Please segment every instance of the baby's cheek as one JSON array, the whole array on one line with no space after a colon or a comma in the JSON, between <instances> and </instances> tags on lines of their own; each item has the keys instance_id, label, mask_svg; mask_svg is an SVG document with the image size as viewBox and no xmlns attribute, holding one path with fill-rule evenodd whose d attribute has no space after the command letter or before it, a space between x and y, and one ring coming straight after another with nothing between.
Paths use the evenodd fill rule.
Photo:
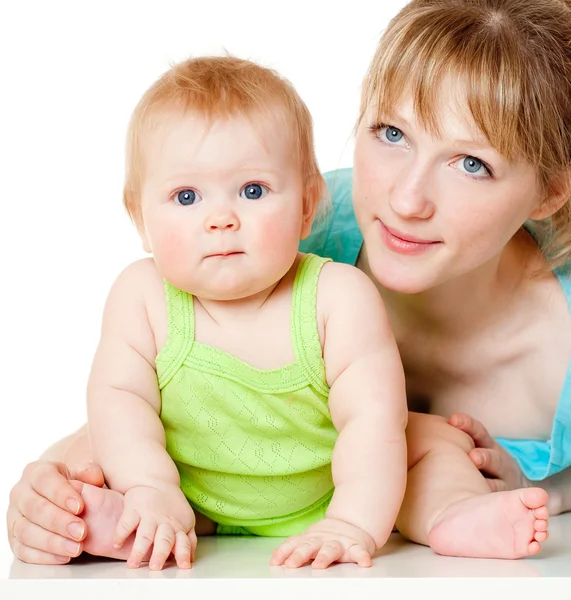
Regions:
<instances>
[{"instance_id":1,"label":"baby's cheek","mask_svg":"<svg viewBox=\"0 0 571 600\"><path fill-rule=\"evenodd\" d=\"M153 254L160 271L169 279L175 279L177 275L182 274L188 267L189 262L191 258L189 254L189 241L187 237L182 236L175 234L170 234L155 241L153 245Z\"/></svg>"}]
</instances>

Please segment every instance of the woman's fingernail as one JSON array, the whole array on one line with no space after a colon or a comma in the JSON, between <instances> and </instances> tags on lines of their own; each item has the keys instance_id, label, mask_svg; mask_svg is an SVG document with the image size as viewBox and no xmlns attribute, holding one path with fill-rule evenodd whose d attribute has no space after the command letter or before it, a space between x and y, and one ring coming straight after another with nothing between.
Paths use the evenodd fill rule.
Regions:
<instances>
[{"instance_id":1,"label":"woman's fingernail","mask_svg":"<svg viewBox=\"0 0 571 600\"><path fill-rule=\"evenodd\" d=\"M84 532L84 524L77 522L72 522L68 527L68 532L74 539L78 541L82 539Z\"/></svg>"},{"instance_id":2,"label":"woman's fingernail","mask_svg":"<svg viewBox=\"0 0 571 600\"><path fill-rule=\"evenodd\" d=\"M70 557L69 556L55 555L58 560L59 561L63 563L67 563L70 561Z\"/></svg>"},{"instance_id":3,"label":"woman's fingernail","mask_svg":"<svg viewBox=\"0 0 571 600\"><path fill-rule=\"evenodd\" d=\"M70 556L74 557L78 555L80 551L80 544L69 540L64 543L64 548L65 550Z\"/></svg>"},{"instance_id":4,"label":"woman's fingernail","mask_svg":"<svg viewBox=\"0 0 571 600\"><path fill-rule=\"evenodd\" d=\"M78 501L73 498L71 498L66 501L66 506L70 512L71 512L76 515L78 514L80 509L80 505Z\"/></svg>"},{"instance_id":5,"label":"woman's fingernail","mask_svg":"<svg viewBox=\"0 0 571 600\"><path fill-rule=\"evenodd\" d=\"M474 457L475 462L477 466L482 466L484 462L484 459L482 455L480 454L476 454Z\"/></svg>"}]
</instances>

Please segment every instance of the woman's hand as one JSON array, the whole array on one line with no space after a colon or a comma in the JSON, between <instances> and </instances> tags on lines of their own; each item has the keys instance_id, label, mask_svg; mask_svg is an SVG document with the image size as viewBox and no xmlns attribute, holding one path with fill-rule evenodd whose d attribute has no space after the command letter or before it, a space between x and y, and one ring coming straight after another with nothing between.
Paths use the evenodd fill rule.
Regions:
<instances>
[{"instance_id":1,"label":"woman's hand","mask_svg":"<svg viewBox=\"0 0 571 600\"><path fill-rule=\"evenodd\" d=\"M449 420L450 424L471 436L476 446L469 454L472 461L485 477L492 492L513 490L532 486L532 484L523 474L514 458L492 438L485 427L478 421L464 414L459 413L451 416Z\"/></svg>"},{"instance_id":2,"label":"woman's hand","mask_svg":"<svg viewBox=\"0 0 571 600\"><path fill-rule=\"evenodd\" d=\"M100 467L93 463L88 463L74 471L70 471L64 463L44 460L39 460L26 465L21 478L11 490L9 507L7 513L7 527L9 542L14 554L24 562L40 564L64 564L82 552L82 541L87 533L84 521L77 516L84 510L83 499L70 480L76 480L101 487L104 483L103 473Z\"/></svg>"}]
</instances>

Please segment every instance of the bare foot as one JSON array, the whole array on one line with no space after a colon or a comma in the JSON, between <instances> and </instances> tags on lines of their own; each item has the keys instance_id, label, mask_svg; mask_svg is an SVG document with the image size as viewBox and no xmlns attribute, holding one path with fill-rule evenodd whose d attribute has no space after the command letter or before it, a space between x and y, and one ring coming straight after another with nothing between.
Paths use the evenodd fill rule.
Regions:
<instances>
[{"instance_id":1,"label":"bare foot","mask_svg":"<svg viewBox=\"0 0 571 600\"><path fill-rule=\"evenodd\" d=\"M123 510L123 495L119 492L76 481L71 481L72 486L82 495L86 507L80 516L86 522L87 534L83 542L83 551L92 555L127 560L131 551L132 545L135 538L135 533L131 534L122 547L118 549L113 547L113 537L115 529ZM143 560L150 558L150 553Z\"/></svg>"},{"instance_id":2,"label":"bare foot","mask_svg":"<svg viewBox=\"0 0 571 600\"><path fill-rule=\"evenodd\" d=\"M548 494L541 488L528 488L505 492L496 492L462 500L450 506L440 515L429 533L429 545L437 554L462 557L515 559L537 554L548 537L548 521L549 513L547 507Z\"/></svg>"}]
</instances>

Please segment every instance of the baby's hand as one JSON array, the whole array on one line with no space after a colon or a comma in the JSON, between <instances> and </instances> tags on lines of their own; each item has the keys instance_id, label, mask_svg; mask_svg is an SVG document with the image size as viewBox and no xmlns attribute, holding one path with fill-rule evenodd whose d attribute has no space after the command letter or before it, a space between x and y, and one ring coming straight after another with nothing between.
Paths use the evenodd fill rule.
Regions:
<instances>
[{"instance_id":1,"label":"baby's hand","mask_svg":"<svg viewBox=\"0 0 571 600\"><path fill-rule=\"evenodd\" d=\"M119 549L132 532L136 530L136 536L127 563L130 568L138 568L144 557L153 545L149 565L150 570L160 570L172 552L179 568L189 569L193 561L197 540L194 528L195 524L195 516L185 496L177 486L171 486L161 489L145 486L138 486L128 490L124 497L124 508L114 534L114 546Z\"/></svg>"},{"instance_id":2,"label":"baby's hand","mask_svg":"<svg viewBox=\"0 0 571 600\"><path fill-rule=\"evenodd\" d=\"M325 568L334 562L353 562L362 567L370 567L372 563L371 557L376 548L373 538L363 530L355 526L340 520L330 518L326 518L309 527L303 534L291 537L284 541L273 553L270 561L271 565L283 565L287 567L296 568L304 565L312 561L312 568Z\"/></svg>"}]
</instances>

